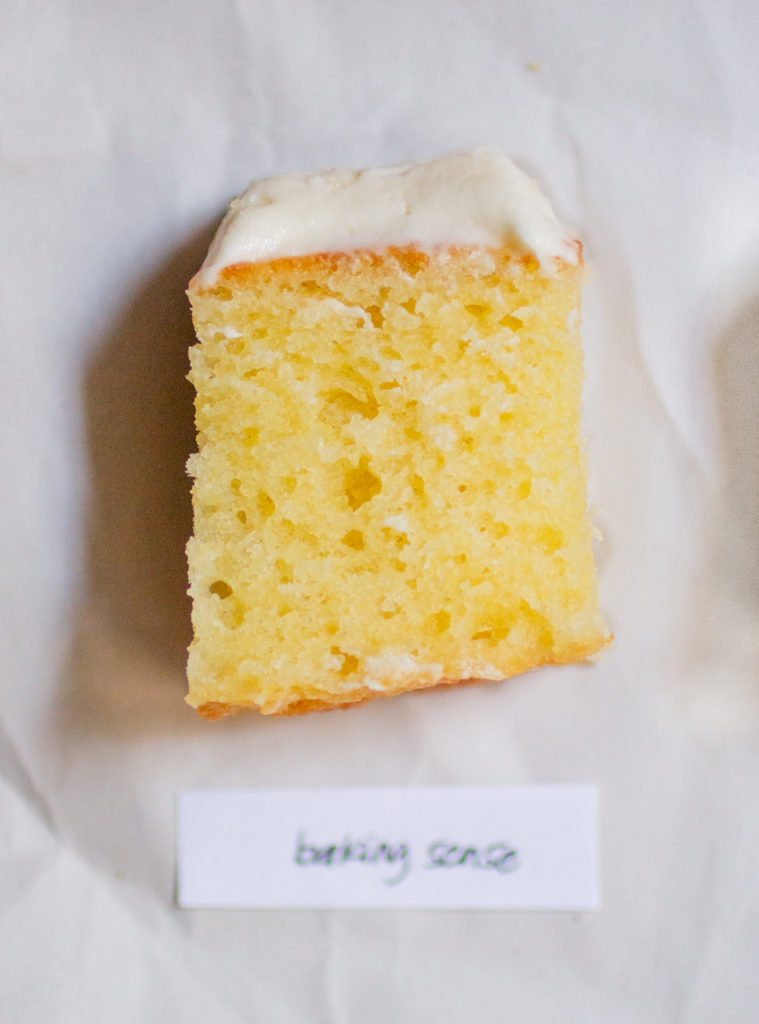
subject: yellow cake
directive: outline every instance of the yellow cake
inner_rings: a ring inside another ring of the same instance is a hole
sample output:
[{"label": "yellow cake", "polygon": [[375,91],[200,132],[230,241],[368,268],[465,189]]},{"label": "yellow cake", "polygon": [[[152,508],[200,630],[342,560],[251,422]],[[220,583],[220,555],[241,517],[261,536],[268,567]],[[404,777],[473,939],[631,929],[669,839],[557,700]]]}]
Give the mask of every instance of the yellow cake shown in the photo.
[{"label": "yellow cake", "polygon": [[[259,183],[234,205],[189,292],[198,341],[191,354],[199,449],[190,461],[196,527],[188,546],[194,633],[189,655],[189,703],[210,719],[247,707],[268,714],[294,714],[450,682],[505,678],[535,666],[586,659],[610,640],[598,606],[580,429],[582,358],[579,327],[580,246],[560,230],[542,194],[502,156],[479,150],[428,164],[354,175],[295,176]],[[480,212],[483,197],[461,198],[467,168],[486,161],[488,175],[515,173],[526,196],[555,227],[548,242],[529,244],[536,217],[514,215],[487,236],[451,223],[448,212],[432,230],[430,210],[444,202],[446,160],[457,164],[460,205]],[[382,192],[371,222],[345,234],[339,217],[369,204],[365,195],[344,197],[367,182]],[[381,206],[394,188],[408,206],[402,224]],[[268,223],[278,203],[292,239]],[[307,211],[330,205],[321,225]]]}]

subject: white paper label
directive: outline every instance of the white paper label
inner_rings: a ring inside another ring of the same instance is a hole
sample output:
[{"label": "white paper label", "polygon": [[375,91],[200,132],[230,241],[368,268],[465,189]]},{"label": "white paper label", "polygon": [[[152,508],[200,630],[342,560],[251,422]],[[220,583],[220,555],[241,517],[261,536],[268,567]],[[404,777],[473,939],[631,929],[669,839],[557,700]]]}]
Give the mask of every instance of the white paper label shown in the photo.
[{"label": "white paper label", "polygon": [[433,787],[219,790],[182,791],[178,800],[178,903],[185,907],[276,908],[371,908],[594,909],[598,908],[597,791],[595,786],[534,785],[503,787]]}]

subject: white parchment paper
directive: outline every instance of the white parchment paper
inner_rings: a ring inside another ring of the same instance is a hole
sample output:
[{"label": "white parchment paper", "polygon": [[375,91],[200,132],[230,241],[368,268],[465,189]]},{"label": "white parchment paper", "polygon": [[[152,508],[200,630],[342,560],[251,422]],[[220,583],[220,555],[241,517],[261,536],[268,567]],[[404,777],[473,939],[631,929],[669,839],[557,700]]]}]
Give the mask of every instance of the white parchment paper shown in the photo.
[{"label": "white parchment paper", "polygon": [[[1,476],[0,529],[0,1020],[16,1022],[264,1022],[505,1021],[649,1024],[754,1021],[759,1003],[756,774],[759,770],[759,189],[759,13],[750,0],[719,4],[578,2],[259,0],[18,1],[3,5],[0,39],[0,345]],[[539,671],[503,684],[417,695],[301,720],[201,722],[184,704],[183,651],[189,635],[182,549],[191,521],[184,461],[193,444],[191,389],[184,379],[191,330],[184,289],[228,200],[254,176],[328,166],[359,166],[423,158],[471,144],[499,145],[539,179],[586,244],[586,412],[592,496],[605,539],[598,550],[603,604],[618,641],[598,665]],[[596,783],[601,787],[603,909],[596,913],[253,912],[181,911],[174,906],[174,794],[191,786]]]}]

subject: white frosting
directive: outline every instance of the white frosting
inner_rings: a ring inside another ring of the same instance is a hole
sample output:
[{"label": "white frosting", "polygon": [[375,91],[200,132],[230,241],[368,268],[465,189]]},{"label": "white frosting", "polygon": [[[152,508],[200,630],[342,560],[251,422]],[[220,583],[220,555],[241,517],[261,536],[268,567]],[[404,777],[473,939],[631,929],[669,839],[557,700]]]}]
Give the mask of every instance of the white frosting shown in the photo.
[{"label": "white frosting", "polygon": [[216,234],[199,275],[201,285],[212,285],[219,271],[230,265],[325,252],[413,245],[423,250],[452,244],[492,248],[509,242],[535,255],[544,271],[550,273],[559,259],[576,265],[579,245],[559,224],[548,201],[535,182],[499,151],[477,148],[427,162],[358,171],[335,170],[311,174],[290,174],[253,182],[240,198],[234,199]]}]

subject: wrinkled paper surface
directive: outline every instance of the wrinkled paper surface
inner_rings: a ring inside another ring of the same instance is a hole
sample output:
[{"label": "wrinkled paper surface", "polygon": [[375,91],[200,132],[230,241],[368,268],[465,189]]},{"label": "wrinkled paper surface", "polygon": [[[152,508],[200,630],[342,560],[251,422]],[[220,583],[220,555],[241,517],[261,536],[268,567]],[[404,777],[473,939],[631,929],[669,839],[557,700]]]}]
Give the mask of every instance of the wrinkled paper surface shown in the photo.
[{"label": "wrinkled paper surface", "polygon": [[[61,2],[5,5],[0,43],[0,267],[2,463],[0,789],[0,1014],[8,1022],[206,1022],[555,1021],[658,1024],[751,1021],[759,1000],[756,779],[759,768],[759,219],[758,16],[754,4],[558,3],[284,0]],[[585,243],[586,422],[603,604],[617,643],[596,665],[538,671],[506,683],[412,695],[343,712],[281,721],[251,717],[206,724],[184,705],[183,651],[189,636],[182,546],[191,526],[185,459],[193,444],[192,391],[184,379],[192,334],[184,290],[230,197],[255,176],[329,166],[362,166],[428,157],[475,143],[500,146],[536,176]],[[521,783],[598,783],[601,788],[602,911],[591,913],[257,912],[181,911],[174,905],[174,797],[182,787]]]}]

